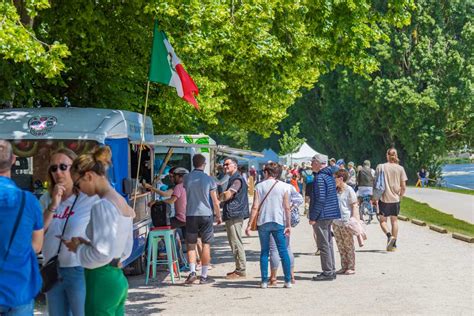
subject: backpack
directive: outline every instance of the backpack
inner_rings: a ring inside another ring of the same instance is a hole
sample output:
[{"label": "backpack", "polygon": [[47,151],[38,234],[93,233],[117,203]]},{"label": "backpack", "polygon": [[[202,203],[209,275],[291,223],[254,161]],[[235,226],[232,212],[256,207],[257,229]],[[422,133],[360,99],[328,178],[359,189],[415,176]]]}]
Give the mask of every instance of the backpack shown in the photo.
[{"label": "backpack", "polygon": [[308,175],[308,171],[306,169],[304,172],[305,178],[306,185],[307,184],[309,184],[313,182],[314,180],[314,176],[311,171]]},{"label": "backpack", "polygon": [[376,177],[373,189],[373,199],[378,200],[380,199],[385,190],[385,182],[384,169],[382,164],[380,167],[381,168],[377,168]]}]

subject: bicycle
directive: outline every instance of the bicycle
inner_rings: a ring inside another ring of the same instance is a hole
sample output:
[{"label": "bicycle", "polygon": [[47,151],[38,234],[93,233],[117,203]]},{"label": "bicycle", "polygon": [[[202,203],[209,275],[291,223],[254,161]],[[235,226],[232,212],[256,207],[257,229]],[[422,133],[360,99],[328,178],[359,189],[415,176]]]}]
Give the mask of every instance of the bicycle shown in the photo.
[{"label": "bicycle", "polygon": [[365,195],[361,197],[361,201],[359,209],[360,217],[361,220],[368,224],[370,224],[373,218],[376,214],[373,206],[371,202],[371,196],[369,195]]}]

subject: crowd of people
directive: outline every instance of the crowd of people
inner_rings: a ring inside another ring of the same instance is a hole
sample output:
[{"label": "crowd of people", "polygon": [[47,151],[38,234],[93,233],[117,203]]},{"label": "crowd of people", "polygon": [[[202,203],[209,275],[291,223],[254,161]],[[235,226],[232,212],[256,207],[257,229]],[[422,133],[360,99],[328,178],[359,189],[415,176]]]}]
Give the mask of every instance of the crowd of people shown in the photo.
[{"label": "crowd of people", "polygon": [[[192,157],[193,170],[174,168],[169,171],[174,186],[165,192],[151,185],[144,186],[166,199],[166,203],[175,205],[171,225],[183,237],[190,271],[184,283],[189,286],[196,283],[205,284],[213,281],[208,275],[211,259],[211,247],[214,240],[214,227],[224,222],[230,247],[236,267],[227,273],[226,279],[246,279],[248,265],[243,240],[243,231],[247,236],[257,231],[261,248],[260,255],[261,287],[276,286],[278,267],[281,261],[284,275],[284,288],[290,288],[295,284],[294,271],[296,264],[291,248],[291,231],[300,221],[300,206],[306,203],[308,222],[312,227],[321,263],[322,273],[314,276],[313,281],[333,281],[337,274],[355,274],[355,238],[361,246],[366,234],[359,212],[360,196],[370,196],[379,212],[380,225],[387,238],[387,251],[393,251],[397,248],[398,228],[397,217],[400,207],[400,197],[404,195],[407,177],[394,148],[386,152],[387,162],[371,170],[369,160],[356,169],[351,161],[346,170],[344,160],[327,159],[324,155],[316,154],[309,163],[287,167],[271,161],[258,171],[253,167],[247,172],[239,167],[237,159],[231,157],[224,159],[221,172],[216,179],[204,172],[207,159],[198,153]],[[30,193],[20,190],[10,178],[10,169],[15,160],[10,142],[0,141],[0,208],[3,212],[0,218],[0,229],[8,238],[0,238],[0,315],[33,315],[34,298],[41,289],[41,279],[35,255],[42,249],[46,263],[57,262],[59,278],[45,291],[49,315],[123,315],[128,288],[128,283],[121,269],[122,263],[132,252],[134,211],[123,197],[114,190],[106,176],[111,159],[111,150],[105,146],[80,156],[67,149],[59,149],[51,155],[48,170],[51,186],[40,202]],[[334,236],[341,258],[341,268],[336,271],[333,242]],[[254,198],[249,208],[249,192]]]}]

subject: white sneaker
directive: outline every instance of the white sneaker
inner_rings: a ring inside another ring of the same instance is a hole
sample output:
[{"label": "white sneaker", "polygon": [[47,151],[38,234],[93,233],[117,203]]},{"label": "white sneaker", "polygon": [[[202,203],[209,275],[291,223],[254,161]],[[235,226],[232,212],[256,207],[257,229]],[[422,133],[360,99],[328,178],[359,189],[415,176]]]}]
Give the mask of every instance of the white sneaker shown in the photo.
[{"label": "white sneaker", "polygon": [[268,282],[262,282],[261,284],[261,288],[264,289],[268,288]]},{"label": "white sneaker", "polygon": [[392,251],[393,249],[394,243],[395,245],[396,239],[394,237],[390,237],[390,238],[387,244],[386,250],[388,251]]},{"label": "white sneaker", "polygon": [[292,283],[290,282],[285,282],[284,284],[284,288],[292,288]]}]

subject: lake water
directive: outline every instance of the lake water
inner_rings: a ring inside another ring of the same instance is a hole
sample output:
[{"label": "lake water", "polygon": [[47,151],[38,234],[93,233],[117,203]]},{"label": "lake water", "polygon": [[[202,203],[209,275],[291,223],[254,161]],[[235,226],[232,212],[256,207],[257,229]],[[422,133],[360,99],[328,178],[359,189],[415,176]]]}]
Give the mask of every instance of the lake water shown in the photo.
[{"label": "lake water", "polygon": [[447,187],[460,188],[465,188],[474,189],[474,164],[449,164],[442,167],[442,174],[443,180],[447,181]]}]

